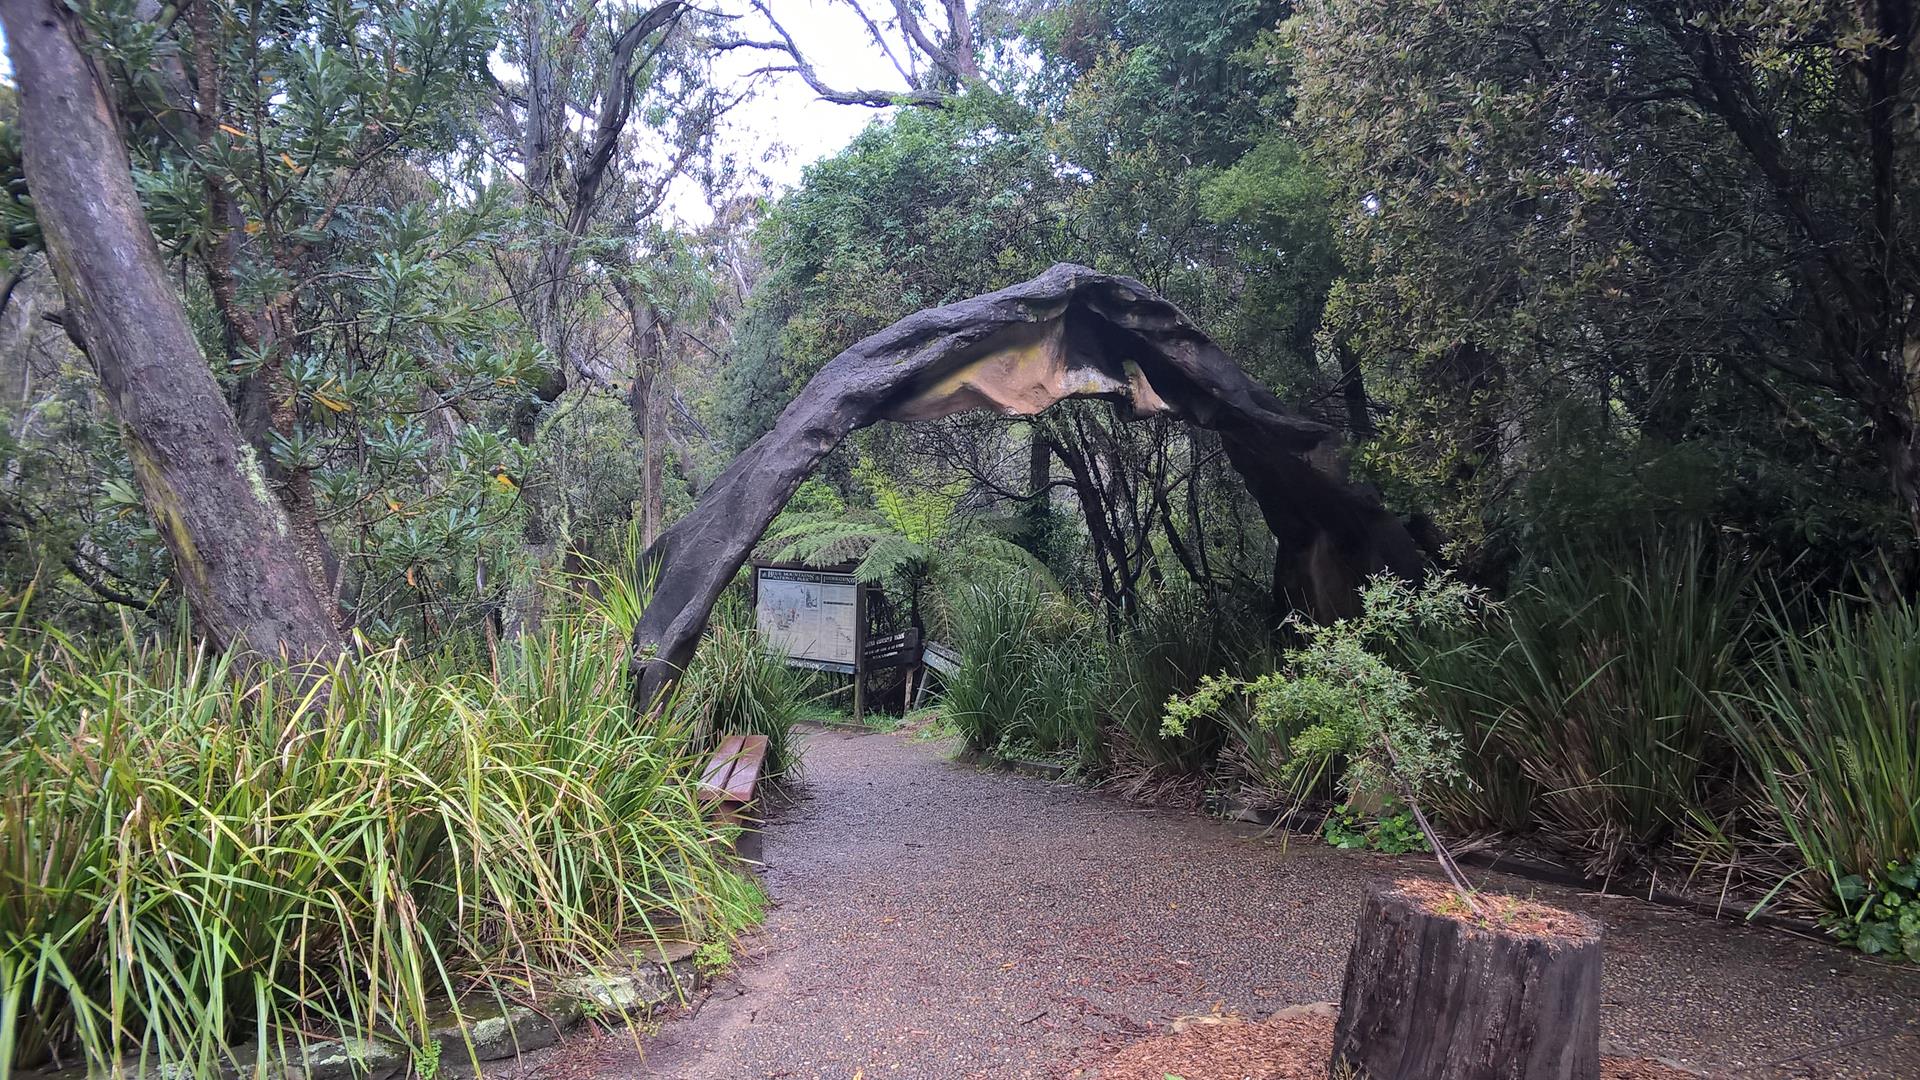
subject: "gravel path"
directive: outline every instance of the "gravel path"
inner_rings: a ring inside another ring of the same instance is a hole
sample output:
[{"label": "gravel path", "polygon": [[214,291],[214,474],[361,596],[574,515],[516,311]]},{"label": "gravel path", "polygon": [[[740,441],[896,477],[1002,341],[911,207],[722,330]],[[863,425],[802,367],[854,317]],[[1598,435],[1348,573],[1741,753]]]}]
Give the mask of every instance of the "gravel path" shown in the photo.
[{"label": "gravel path", "polygon": [[[1186,812],[1151,810],[1079,788],[952,763],[942,748],[890,735],[810,732],[798,801],[776,813],[765,834],[766,879],[776,903],[765,929],[746,944],[742,964],[691,1017],[669,1021],[640,1055],[625,1037],[568,1052],[558,1074],[681,1080],[1064,1076],[1181,1016],[1222,1010],[1260,1017],[1291,1004],[1336,998],[1359,896],[1369,877],[1425,869],[1418,859],[1347,853],[1297,838],[1289,842]],[[1920,1078],[1920,976],[1876,965],[1829,946],[1642,904],[1481,875],[1487,882],[1594,914],[1608,929],[1603,1022],[1618,1052],[1661,1055],[1729,1077]]]}]

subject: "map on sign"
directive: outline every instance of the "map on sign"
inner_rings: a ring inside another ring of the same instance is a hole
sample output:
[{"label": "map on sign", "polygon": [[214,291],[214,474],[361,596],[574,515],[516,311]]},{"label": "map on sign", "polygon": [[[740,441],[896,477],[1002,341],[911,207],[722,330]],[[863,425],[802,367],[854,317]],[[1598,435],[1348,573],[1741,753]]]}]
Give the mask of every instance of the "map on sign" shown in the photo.
[{"label": "map on sign", "polygon": [[795,665],[849,673],[855,671],[856,651],[857,583],[853,575],[757,567],[756,623],[772,649],[785,654]]}]

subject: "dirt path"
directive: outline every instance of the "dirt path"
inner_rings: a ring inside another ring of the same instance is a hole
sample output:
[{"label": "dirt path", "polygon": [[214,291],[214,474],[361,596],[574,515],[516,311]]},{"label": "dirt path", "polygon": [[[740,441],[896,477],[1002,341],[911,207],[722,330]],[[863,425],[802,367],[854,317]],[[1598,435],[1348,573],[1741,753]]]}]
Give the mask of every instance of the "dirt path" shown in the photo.
[{"label": "dirt path", "polygon": [[[777,813],[765,836],[766,880],[777,905],[740,966],[690,1018],[669,1021],[641,1055],[621,1038],[565,1054],[565,1074],[684,1080],[1061,1076],[1181,1016],[1223,1009],[1261,1017],[1287,1005],[1335,998],[1363,882],[1422,863],[1275,839],[1185,812],[1151,810],[1083,789],[954,764],[938,748],[889,735],[810,733],[799,801]],[[1490,882],[1597,915],[1607,926],[1605,1033],[1624,1052],[1663,1055],[1728,1076],[1920,1078],[1920,976],[1889,970],[1828,946],[1639,904],[1514,881]]]}]

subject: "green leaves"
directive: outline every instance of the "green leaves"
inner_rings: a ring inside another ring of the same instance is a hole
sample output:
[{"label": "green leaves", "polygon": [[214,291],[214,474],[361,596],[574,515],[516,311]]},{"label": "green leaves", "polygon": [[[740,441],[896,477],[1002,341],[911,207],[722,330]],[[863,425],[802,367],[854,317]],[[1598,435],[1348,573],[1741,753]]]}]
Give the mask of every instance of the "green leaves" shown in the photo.
[{"label": "green leaves", "polygon": [[1345,850],[1373,850],[1388,854],[1404,854],[1416,851],[1431,851],[1431,844],[1420,830],[1411,812],[1388,799],[1381,806],[1378,814],[1372,817],[1359,813],[1350,805],[1344,804],[1336,808],[1322,825],[1322,836],[1331,846]]},{"label": "green leaves", "polygon": [[621,634],[591,616],[555,620],[544,634],[507,643],[484,673],[389,651],[361,653],[313,679],[262,666],[244,682],[226,658],[127,646],[88,648],[26,626],[0,634],[0,666],[19,677],[0,681],[0,878],[0,1072],[37,1051],[46,1034],[78,1047],[77,1064],[102,1075],[141,1060],[147,1070],[205,1077],[232,1071],[241,1044],[262,1036],[296,1046],[322,1032],[392,1041],[421,1055],[435,1012],[459,1001],[513,999],[556,978],[631,965],[626,950],[673,927],[723,943],[756,918],[765,896],[719,860],[729,832],[709,823],[697,790],[700,762],[679,702],[649,724],[633,723]]},{"label": "green leaves", "polygon": [[1920,656],[1920,604],[1888,600],[1859,610],[1837,602],[1826,611],[1825,624],[1807,633],[1777,617],[1767,623],[1778,639],[1753,676],[1750,695],[1721,695],[1722,711],[1731,733],[1749,758],[1777,821],[1813,872],[1810,899],[1829,908],[1828,929],[1868,951],[1903,953],[1920,963],[1920,802]]},{"label": "green leaves", "polygon": [[1822,923],[1833,935],[1870,955],[1892,955],[1920,964],[1920,853],[1908,860],[1889,862],[1870,881],[1854,873],[1837,878],[1832,888],[1840,910],[1823,918]]},{"label": "green leaves", "polygon": [[1423,715],[1419,683],[1380,652],[1418,629],[1442,629],[1463,624],[1489,603],[1483,594],[1441,573],[1417,588],[1386,574],[1371,580],[1364,591],[1362,613],[1356,617],[1318,626],[1296,618],[1290,625],[1307,643],[1286,652],[1279,671],[1249,679],[1225,676],[1209,677],[1196,692],[1166,703],[1162,733],[1179,735],[1197,717],[1219,712],[1232,697],[1243,696],[1251,702],[1257,723],[1272,730],[1293,732],[1283,776],[1303,793],[1330,767],[1343,769],[1343,787],[1357,796],[1415,798],[1457,777],[1458,737]]}]

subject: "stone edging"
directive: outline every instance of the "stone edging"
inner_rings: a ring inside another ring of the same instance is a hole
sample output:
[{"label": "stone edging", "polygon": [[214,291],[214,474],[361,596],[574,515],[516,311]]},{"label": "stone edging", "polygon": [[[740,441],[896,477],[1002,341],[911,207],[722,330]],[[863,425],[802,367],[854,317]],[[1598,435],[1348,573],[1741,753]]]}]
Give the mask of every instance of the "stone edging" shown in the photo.
[{"label": "stone edging", "polygon": [[[477,998],[464,1001],[458,1018],[450,1005],[431,1017],[431,1034],[438,1051],[438,1076],[472,1077],[476,1064],[511,1059],[525,1052],[550,1046],[589,1018],[645,1019],[662,1007],[690,1000],[706,981],[694,959],[696,944],[688,941],[671,941],[636,952],[631,972],[618,975],[584,974],[561,980],[543,1002],[544,1010],[518,1002]],[[349,1038],[312,1040],[301,1046],[283,1042],[278,1062],[265,1071],[276,1080],[391,1080],[406,1073],[413,1063],[404,1045],[390,1041]],[[252,1043],[237,1049],[238,1067],[222,1071],[222,1080],[237,1080],[255,1075],[259,1049]],[[123,1075],[133,1080],[185,1080],[185,1073],[173,1069],[141,1068],[127,1062]],[[25,1080],[81,1080],[88,1075],[83,1066],[58,1071],[17,1074]]]}]

